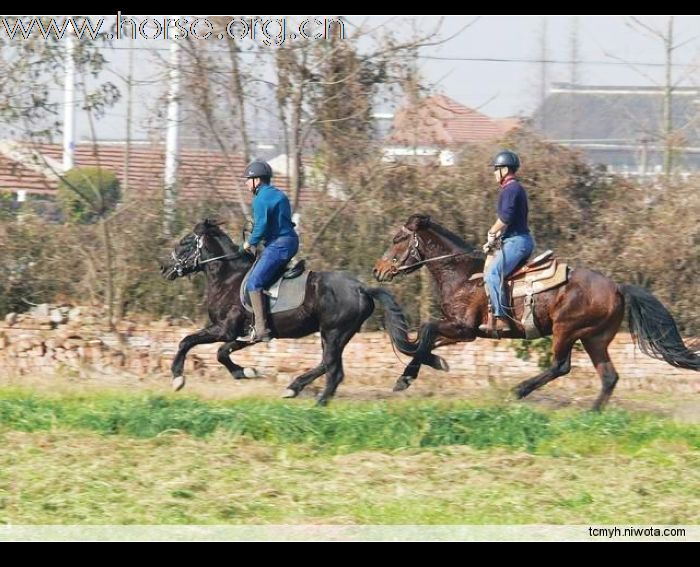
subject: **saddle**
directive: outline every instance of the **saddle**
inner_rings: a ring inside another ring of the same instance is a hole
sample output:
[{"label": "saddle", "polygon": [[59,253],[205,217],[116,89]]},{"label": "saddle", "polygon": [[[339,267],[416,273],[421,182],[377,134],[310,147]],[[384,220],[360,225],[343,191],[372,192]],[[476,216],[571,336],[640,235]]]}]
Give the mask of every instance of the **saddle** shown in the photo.
[{"label": "saddle", "polygon": [[[291,310],[300,306],[304,301],[308,276],[311,272],[305,268],[305,260],[303,259],[291,264],[289,263],[280,271],[280,275],[262,292],[268,297],[269,305],[269,313],[276,313]],[[246,286],[252,267],[241,284],[241,303],[247,311],[253,312]]]},{"label": "saddle", "polygon": [[[524,310],[521,322],[525,329],[526,339],[539,338],[541,334],[534,320],[534,295],[558,287],[568,281],[570,269],[566,263],[560,262],[555,258],[552,250],[547,250],[518,269],[505,279],[506,294],[510,297],[509,303],[512,304],[515,298],[524,297]],[[470,281],[483,279],[483,273],[477,273],[470,276]],[[485,267],[489,265],[489,256]]]}]

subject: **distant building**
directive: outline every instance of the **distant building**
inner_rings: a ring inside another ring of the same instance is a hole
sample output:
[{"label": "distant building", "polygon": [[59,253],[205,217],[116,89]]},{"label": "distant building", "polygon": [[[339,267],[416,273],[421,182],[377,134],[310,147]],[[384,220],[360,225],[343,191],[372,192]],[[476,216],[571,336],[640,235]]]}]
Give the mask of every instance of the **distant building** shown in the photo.
[{"label": "distant building", "polygon": [[[549,94],[531,120],[531,128],[552,142],[581,150],[590,163],[604,165],[610,172],[634,175],[653,175],[662,172],[664,157],[664,138],[663,115],[664,90],[660,87],[590,86],[555,83]],[[672,121],[676,150],[674,158],[675,169],[685,173],[700,170],[700,89],[692,87],[676,87],[672,94]]]},{"label": "distant building", "polygon": [[[204,202],[237,203],[243,184],[240,176],[247,165],[242,155],[226,155],[219,151],[202,149],[181,149],[178,159],[178,199],[183,203]],[[52,198],[56,195],[62,169],[61,162],[62,146],[58,144],[47,144],[29,145],[8,141],[0,141],[0,194],[12,195],[15,201],[20,202],[32,194]],[[100,143],[95,146],[91,143],[78,143],[75,150],[75,167],[98,166],[114,172],[123,188],[127,180],[127,191],[163,196],[165,149],[163,145],[132,143],[129,156],[128,181],[125,177],[125,143]],[[276,185],[286,191],[289,187],[289,180],[280,160],[272,167],[276,174],[274,180]],[[316,202],[319,197],[311,188],[302,187],[300,198],[301,206]]]},{"label": "distant building", "polygon": [[436,160],[441,165],[447,166],[454,165],[456,155],[466,146],[494,142],[510,131],[520,126],[520,120],[511,118],[503,119],[492,118],[465,106],[444,95],[435,95],[403,108],[396,113],[391,131],[384,143],[384,161],[404,160],[423,162]]}]

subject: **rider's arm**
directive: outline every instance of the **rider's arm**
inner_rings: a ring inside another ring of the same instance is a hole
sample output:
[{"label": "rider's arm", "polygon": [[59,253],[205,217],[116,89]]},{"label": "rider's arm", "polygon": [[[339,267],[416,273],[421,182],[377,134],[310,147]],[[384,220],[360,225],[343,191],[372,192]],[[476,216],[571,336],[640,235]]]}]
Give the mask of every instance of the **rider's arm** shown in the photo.
[{"label": "rider's arm", "polygon": [[489,233],[495,234],[497,235],[504,232],[508,225],[505,223],[499,218],[497,218],[497,219],[494,223],[489,230]]},{"label": "rider's arm", "polygon": [[252,246],[256,246],[262,239],[265,233],[268,223],[268,213],[269,205],[270,204],[257,197],[252,203],[253,211],[254,225],[253,230],[247,242]]}]

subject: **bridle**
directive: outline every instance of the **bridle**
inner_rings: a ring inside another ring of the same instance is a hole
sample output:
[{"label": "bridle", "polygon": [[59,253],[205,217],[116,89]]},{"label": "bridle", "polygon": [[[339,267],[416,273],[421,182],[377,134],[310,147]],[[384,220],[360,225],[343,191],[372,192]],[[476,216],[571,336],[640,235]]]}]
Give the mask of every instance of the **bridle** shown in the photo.
[{"label": "bridle", "polygon": [[[396,259],[392,260],[392,270],[395,270],[395,273],[409,269],[414,267],[423,261],[423,257],[419,249],[420,241],[416,232],[408,229],[404,226],[400,227],[402,232],[408,234],[410,241],[405,253],[400,261]],[[405,266],[406,261],[410,258],[412,258],[417,261],[409,266]]]},{"label": "bridle", "polygon": [[[416,269],[421,266],[429,263],[453,258],[466,255],[471,255],[472,253],[467,251],[463,252],[453,253],[425,259],[419,248],[421,242],[416,232],[402,226],[400,230],[408,235],[411,241],[408,246],[406,252],[400,260],[396,259],[392,260],[391,265],[391,270],[394,275],[404,271]],[[410,257],[417,261],[407,267],[405,263]]]},{"label": "bridle", "polygon": [[176,272],[179,278],[185,275],[198,272],[204,269],[205,265],[211,262],[220,260],[235,259],[240,257],[244,254],[241,252],[230,253],[210,258],[202,259],[201,258],[204,247],[204,241],[205,235],[198,235],[193,233],[184,239],[186,241],[194,239],[195,243],[192,250],[185,255],[178,256],[173,249],[171,256],[174,262],[172,270]]}]

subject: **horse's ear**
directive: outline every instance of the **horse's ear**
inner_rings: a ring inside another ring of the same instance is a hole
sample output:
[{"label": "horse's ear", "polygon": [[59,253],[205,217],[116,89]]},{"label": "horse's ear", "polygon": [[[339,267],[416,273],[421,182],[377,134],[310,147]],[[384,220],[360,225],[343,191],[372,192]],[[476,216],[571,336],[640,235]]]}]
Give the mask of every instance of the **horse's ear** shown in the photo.
[{"label": "horse's ear", "polygon": [[427,215],[419,214],[411,215],[405,225],[406,228],[412,231],[416,231],[426,227],[430,224],[430,217]]},{"label": "horse's ear", "polygon": [[223,224],[225,224],[225,221],[216,219],[214,218],[205,218],[203,222],[207,227],[217,227]]}]

